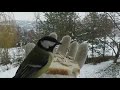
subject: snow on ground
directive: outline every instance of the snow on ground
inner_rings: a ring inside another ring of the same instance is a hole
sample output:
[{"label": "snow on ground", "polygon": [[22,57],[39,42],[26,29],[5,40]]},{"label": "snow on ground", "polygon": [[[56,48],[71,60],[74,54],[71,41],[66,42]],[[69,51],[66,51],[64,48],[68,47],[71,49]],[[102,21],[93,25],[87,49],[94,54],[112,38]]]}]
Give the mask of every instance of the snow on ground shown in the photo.
[{"label": "snow on ground", "polygon": [[14,68],[13,68],[4,72],[0,72],[0,78],[12,78],[15,74],[18,68],[18,67]]},{"label": "snow on ground", "polygon": [[[90,64],[84,64],[84,65],[81,70],[80,72],[80,76],[77,77],[79,78],[109,78],[116,77],[116,78],[120,77],[120,73],[119,75],[120,71],[120,65],[117,65],[113,64],[113,60],[108,61],[104,62],[103,62],[96,65]],[[14,67],[14,65],[8,65],[9,69],[10,70],[6,70],[7,66],[0,66],[0,78],[12,78],[15,74],[18,68],[19,67]],[[12,48],[10,52],[11,57],[13,54],[14,56],[14,52],[17,56],[18,52],[20,53],[18,54],[21,54],[20,56],[22,56],[22,51],[19,52],[19,48],[18,51],[14,48]],[[120,62],[120,58],[118,61]]]},{"label": "snow on ground", "polygon": [[[111,61],[103,62],[99,64],[95,65],[89,64],[85,64],[81,70],[80,75],[81,76],[77,78],[103,78],[101,76],[105,74],[104,71],[104,70],[110,66],[113,62],[112,59]],[[14,67],[16,68],[13,68],[4,72],[0,72],[0,78],[12,78],[15,74],[15,73],[18,68],[19,67]],[[106,75],[107,77],[107,72]]]},{"label": "snow on ground", "polygon": [[21,57],[25,57],[24,56],[25,51],[19,47],[15,48],[11,48],[7,51],[9,51],[10,59],[13,63],[14,64],[9,64],[6,66],[4,66],[0,65],[0,78],[10,78],[14,76],[16,71],[18,67],[16,67],[16,60]]},{"label": "snow on ground", "polygon": [[[79,78],[120,78],[120,63],[118,64],[114,64],[112,59],[111,61],[110,59],[110,61],[103,62],[96,65],[90,64],[85,64],[82,68],[80,72],[80,76],[76,77]],[[15,74],[18,68],[19,67],[11,67],[9,70],[0,72],[0,78],[12,78]],[[120,62],[120,59],[118,61]]]},{"label": "snow on ground", "polygon": [[99,64],[95,65],[89,64],[85,64],[82,68],[80,72],[80,78],[98,78],[102,75],[98,72],[102,72],[100,71],[103,70],[108,67],[113,63],[112,59],[111,61],[103,62]]}]

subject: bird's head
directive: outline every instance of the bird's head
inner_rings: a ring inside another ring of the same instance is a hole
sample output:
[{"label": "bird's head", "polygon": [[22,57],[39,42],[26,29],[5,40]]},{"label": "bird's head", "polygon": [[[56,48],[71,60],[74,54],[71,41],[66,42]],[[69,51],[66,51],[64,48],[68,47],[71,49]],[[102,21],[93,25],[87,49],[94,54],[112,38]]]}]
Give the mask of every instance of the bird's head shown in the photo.
[{"label": "bird's head", "polygon": [[47,51],[52,52],[53,52],[53,48],[54,49],[56,45],[60,45],[61,43],[54,38],[50,36],[46,36],[42,38],[38,41],[37,45],[39,45],[37,46]]}]

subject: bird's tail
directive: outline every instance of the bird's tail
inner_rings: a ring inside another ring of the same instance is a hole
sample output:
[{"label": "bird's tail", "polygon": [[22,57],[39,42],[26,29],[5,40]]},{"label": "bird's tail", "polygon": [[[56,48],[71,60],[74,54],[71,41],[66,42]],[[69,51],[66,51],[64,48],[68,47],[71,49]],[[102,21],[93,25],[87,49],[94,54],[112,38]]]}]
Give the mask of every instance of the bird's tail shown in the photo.
[{"label": "bird's tail", "polygon": [[11,78],[19,78],[15,75],[15,76]]},{"label": "bird's tail", "polygon": [[20,78],[20,76],[18,75],[16,75],[11,78]]}]

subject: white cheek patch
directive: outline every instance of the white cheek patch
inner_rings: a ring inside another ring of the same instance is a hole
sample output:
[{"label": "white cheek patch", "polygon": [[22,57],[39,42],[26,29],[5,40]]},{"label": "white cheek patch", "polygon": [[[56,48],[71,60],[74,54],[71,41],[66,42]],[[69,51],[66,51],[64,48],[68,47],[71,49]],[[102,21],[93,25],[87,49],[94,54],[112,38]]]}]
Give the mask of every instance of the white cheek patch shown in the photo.
[{"label": "white cheek patch", "polygon": [[55,42],[47,41],[49,40],[45,40],[41,42],[41,44],[43,47],[48,49],[50,47],[55,45]]}]

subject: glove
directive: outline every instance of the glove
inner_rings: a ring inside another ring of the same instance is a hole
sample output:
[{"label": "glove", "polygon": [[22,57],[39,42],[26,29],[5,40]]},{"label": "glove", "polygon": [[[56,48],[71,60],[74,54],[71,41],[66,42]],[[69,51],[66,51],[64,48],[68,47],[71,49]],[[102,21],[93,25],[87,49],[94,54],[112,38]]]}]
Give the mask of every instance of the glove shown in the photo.
[{"label": "glove", "polygon": [[75,78],[79,77],[80,73],[80,70],[83,66],[86,60],[88,51],[88,46],[87,42],[84,42],[80,44],[76,41],[74,41],[71,43],[70,44],[71,40],[71,37],[67,35],[63,37],[61,41],[62,45],[61,45],[57,48],[54,50],[54,58],[51,64],[51,65],[46,73],[39,77],[40,78]]}]

